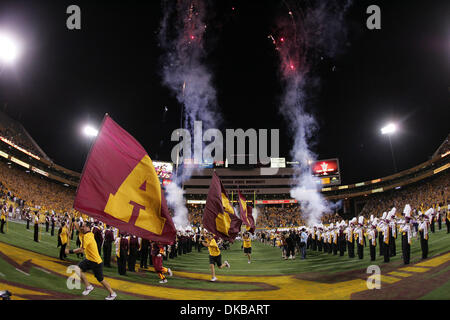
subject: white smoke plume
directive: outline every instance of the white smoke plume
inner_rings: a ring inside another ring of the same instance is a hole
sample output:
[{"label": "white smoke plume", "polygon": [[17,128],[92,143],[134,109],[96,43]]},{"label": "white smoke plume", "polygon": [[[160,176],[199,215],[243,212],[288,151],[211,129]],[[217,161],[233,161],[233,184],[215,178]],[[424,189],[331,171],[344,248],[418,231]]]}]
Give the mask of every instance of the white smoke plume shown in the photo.
[{"label": "white smoke plume", "polygon": [[345,14],[350,5],[351,1],[333,1],[327,0],[301,7],[294,1],[283,1],[286,10],[277,22],[277,29],[274,34],[269,36],[280,56],[280,75],[285,88],[281,101],[280,112],[284,115],[293,136],[294,144],[290,154],[294,160],[299,162],[294,179],[294,185],[290,193],[300,204],[309,226],[319,223],[323,214],[333,212],[337,207],[326,201],[320,192],[321,181],[312,175],[310,166],[317,158],[311,148],[318,130],[318,125],[311,111],[312,107],[309,102],[313,89],[317,89],[319,82],[313,71],[319,56],[333,57],[340,52],[347,34],[344,24]]},{"label": "white smoke plume", "polygon": [[257,220],[259,214],[259,210],[256,207],[256,206],[252,208],[252,215],[254,219],[255,226],[256,226]]},{"label": "white smoke plume", "polygon": [[182,228],[185,229],[189,225],[188,214],[188,210],[185,204],[184,195],[184,190],[175,183],[171,183],[166,186],[166,192],[167,194],[166,199],[169,207],[173,208],[175,213],[173,221],[177,230]]},{"label": "white smoke plume", "polygon": [[[217,128],[219,124],[219,115],[217,111],[216,92],[212,84],[212,74],[204,62],[205,55],[204,44],[204,37],[207,26],[205,20],[207,8],[203,0],[178,0],[174,1],[163,1],[162,6],[164,11],[159,36],[160,44],[165,53],[162,58],[162,77],[164,85],[172,90],[183,109],[183,127],[191,132],[191,137],[194,137],[194,121],[202,121],[203,130],[210,128]],[[168,205],[174,209],[174,222],[183,225],[188,225],[187,211],[183,196],[182,183],[191,177],[194,168],[185,166],[180,174],[174,179],[171,187],[166,189],[167,193]],[[200,148],[204,145],[194,143],[194,155],[201,154]]]}]

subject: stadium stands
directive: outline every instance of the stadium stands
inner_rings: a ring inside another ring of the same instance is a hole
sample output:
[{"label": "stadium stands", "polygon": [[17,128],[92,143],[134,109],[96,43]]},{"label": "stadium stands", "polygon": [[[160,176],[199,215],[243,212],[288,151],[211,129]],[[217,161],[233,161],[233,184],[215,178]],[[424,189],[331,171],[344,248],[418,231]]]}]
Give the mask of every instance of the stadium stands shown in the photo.
[{"label": "stadium stands", "polygon": [[59,212],[67,212],[71,210],[75,194],[74,190],[53,182],[29,170],[26,171],[13,164],[9,165],[3,161],[0,161],[0,181],[3,185],[4,195],[9,191],[12,195],[24,200],[24,207],[39,208],[44,212],[53,210]]},{"label": "stadium stands", "polygon": [[0,111],[0,137],[9,141],[20,147],[25,149],[34,154],[44,158],[49,159],[47,155],[44,152],[37,144],[23,126],[18,122],[13,119],[3,112]]}]

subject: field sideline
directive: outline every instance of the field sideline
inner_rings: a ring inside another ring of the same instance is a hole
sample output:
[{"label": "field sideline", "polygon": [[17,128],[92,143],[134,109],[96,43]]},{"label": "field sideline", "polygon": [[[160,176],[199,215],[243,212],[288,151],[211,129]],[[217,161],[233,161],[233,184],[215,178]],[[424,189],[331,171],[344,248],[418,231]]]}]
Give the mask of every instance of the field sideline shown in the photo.
[{"label": "field sideline", "polygon": [[[411,250],[411,265],[405,267],[401,260],[401,241],[397,238],[397,256],[391,258],[391,263],[384,263],[382,257],[377,256],[375,263],[370,261],[368,248],[365,248],[364,259],[349,259],[347,253],[342,257],[324,253],[308,252],[307,259],[281,260],[281,250],[253,241],[253,261],[249,265],[241,249],[241,244],[238,240],[229,250],[222,251],[223,260],[229,260],[232,269],[217,270],[218,282],[212,284],[210,280],[207,249],[164,261],[164,265],[173,269],[174,275],[166,285],[159,284],[157,275],[150,269],[144,270],[137,268],[138,272],[127,272],[126,276],[118,275],[116,267],[104,269],[105,277],[119,293],[118,299],[190,299],[194,300],[215,299],[259,299],[263,300],[286,299],[450,299],[450,236],[443,228],[430,235],[429,246],[429,258],[421,262],[420,243],[414,238]],[[81,290],[69,290],[66,285],[67,276],[66,269],[70,264],[75,264],[80,260],[74,255],[69,256],[70,261],[59,261],[56,235],[52,237],[43,231],[40,243],[33,242],[32,226],[28,231],[23,223],[9,222],[7,235],[0,234],[0,290],[7,289],[15,294],[12,299],[104,299],[106,291],[96,288],[88,298],[81,296]],[[380,265],[382,285],[380,290],[366,290],[367,267],[373,264]],[[95,284],[95,279],[91,274],[88,279]],[[75,242],[71,241],[71,248],[75,248]]]}]

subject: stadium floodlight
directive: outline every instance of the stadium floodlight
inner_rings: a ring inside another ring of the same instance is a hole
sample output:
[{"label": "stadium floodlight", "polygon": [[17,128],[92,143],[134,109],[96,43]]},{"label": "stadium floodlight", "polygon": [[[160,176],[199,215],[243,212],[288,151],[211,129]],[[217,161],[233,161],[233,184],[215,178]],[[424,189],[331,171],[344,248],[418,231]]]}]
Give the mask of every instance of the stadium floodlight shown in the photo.
[{"label": "stadium floodlight", "polygon": [[16,60],[19,55],[20,51],[19,44],[11,35],[4,33],[0,31],[0,62],[2,62],[6,64],[12,64]]},{"label": "stadium floodlight", "polygon": [[390,123],[388,124],[382,128],[381,127],[381,132],[383,135],[387,135],[389,139],[390,148],[393,162],[395,174],[397,172],[397,168],[395,158],[391,140],[391,135],[396,132],[397,128],[396,124],[392,123]]},{"label": "stadium floodlight", "polygon": [[393,123],[391,123],[385,126],[386,127],[381,128],[381,133],[383,134],[387,134],[389,135],[393,133],[397,130],[397,126]]},{"label": "stadium floodlight", "polygon": [[89,125],[86,125],[83,130],[83,133],[88,137],[96,137],[98,134],[98,130]]}]

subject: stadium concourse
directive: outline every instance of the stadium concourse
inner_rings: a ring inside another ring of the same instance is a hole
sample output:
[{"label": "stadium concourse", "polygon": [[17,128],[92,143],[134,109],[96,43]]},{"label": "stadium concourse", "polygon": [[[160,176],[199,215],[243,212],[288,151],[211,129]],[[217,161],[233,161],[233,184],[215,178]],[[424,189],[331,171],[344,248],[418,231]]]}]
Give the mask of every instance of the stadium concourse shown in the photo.
[{"label": "stadium concourse", "polygon": [[[201,243],[206,234],[202,226],[203,203],[187,203],[191,226],[178,231],[175,244],[164,246],[164,265],[173,269],[173,275],[166,284],[160,284],[152,266],[148,251],[151,245],[129,234],[123,235],[113,228],[112,237],[107,235],[106,226],[100,221],[93,221],[95,238],[103,260],[112,264],[104,270],[105,278],[118,294],[118,299],[241,299],[449,299],[450,277],[450,225],[448,208],[450,172],[448,142],[443,144],[431,160],[396,175],[340,189],[336,187],[323,190],[324,196],[332,200],[354,200],[354,209],[323,213],[321,222],[313,226],[306,226],[307,217],[303,216],[300,204],[294,201],[284,204],[257,204],[256,232],[252,237],[252,261],[248,265],[239,236],[235,243],[217,240],[223,255],[231,264],[231,269],[217,270],[218,282],[210,282],[207,250]],[[83,259],[81,255],[66,257],[60,249],[64,241],[59,234],[74,221],[85,223],[93,219],[72,209],[78,174],[48,162],[44,157],[30,157],[41,148],[25,149],[32,143],[16,139],[10,128],[7,139],[2,141],[0,168],[1,230],[0,237],[0,289],[12,292],[12,299],[82,299],[81,290],[67,287],[67,268]],[[126,272],[118,272],[115,238],[127,239]],[[367,268],[374,265],[381,269],[381,290],[369,290],[367,286]],[[68,230],[67,248],[75,248],[79,245],[77,230]],[[286,194],[263,194],[259,191],[253,200],[272,199],[288,199]],[[102,290],[94,290],[89,299],[104,299]],[[306,259],[301,259],[299,253],[304,249],[301,240],[305,235]],[[197,194],[187,194],[188,199],[202,198]],[[93,275],[88,274],[89,281],[95,282]],[[358,253],[351,255],[356,244]],[[375,258],[372,247],[375,242],[376,246]],[[407,264],[405,251],[409,252]]]}]

